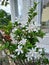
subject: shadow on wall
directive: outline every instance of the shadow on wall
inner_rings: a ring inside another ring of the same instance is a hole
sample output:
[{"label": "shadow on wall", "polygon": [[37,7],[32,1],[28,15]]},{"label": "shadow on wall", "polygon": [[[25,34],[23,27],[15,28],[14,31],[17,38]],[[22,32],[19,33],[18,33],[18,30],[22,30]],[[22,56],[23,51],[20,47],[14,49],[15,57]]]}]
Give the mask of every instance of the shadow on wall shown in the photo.
[{"label": "shadow on wall", "polygon": [[44,9],[45,7],[49,6],[49,0],[43,0],[43,5]]}]

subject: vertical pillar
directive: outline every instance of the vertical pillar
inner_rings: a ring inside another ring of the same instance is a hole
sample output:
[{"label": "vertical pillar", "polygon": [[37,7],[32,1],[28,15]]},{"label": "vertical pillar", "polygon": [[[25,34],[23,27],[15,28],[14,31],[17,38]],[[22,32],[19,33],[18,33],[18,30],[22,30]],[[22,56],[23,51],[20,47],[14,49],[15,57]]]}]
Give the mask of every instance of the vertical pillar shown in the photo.
[{"label": "vertical pillar", "polygon": [[23,5],[22,8],[23,6],[22,12],[22,16],[21,20],[24,25],[27,21],[28,19],[28,13],[30,6],[30,0],[22,0]]},{"label": "vertical pillar", "polygon": [[37,24],[41,25],[42,15],[42,0],[37,0],[37,3],[39,3],[37,6],[37,10],[36,8],[37,13],[36,20]]},{"label": "vertical pillar", "polygon": [[15,22],[15,18],[18,17],[18,1],[16,0],[10,0],[10,4],[11,10],[11,17],[13,24]]},{"label": "vertical pillar", "polygon": [[34,4],[34,2],[36,0],[30,0],[30,4],[32,8]]},{"label": "vertical pillar", "polygon": [[11,0],[13,1],[10,0],[11,10],[11,14],[12,22],[14,22],[16,17],[18,17],[19,18],[20,16],[20,22],[24,23],[23,24],[27,22],[28,18],[28,14],[29,8],[33,6],[33,2],[35,1],[40,3],[37,5],[37,10],[36,8],[37,14],[37,15],[35,19],[35,20],[40,26],[42,14],[41,11],[42,13],[42,7],[41,3],[42,5],[42,0],[20,0],[22,1],[18,0]]}]

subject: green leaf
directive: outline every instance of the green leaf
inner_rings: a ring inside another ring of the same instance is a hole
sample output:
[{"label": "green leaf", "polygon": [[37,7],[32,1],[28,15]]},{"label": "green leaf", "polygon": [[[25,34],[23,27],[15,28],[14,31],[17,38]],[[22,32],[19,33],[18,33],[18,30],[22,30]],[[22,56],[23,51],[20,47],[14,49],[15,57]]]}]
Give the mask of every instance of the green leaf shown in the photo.
[{"label": "green leaf", "polygon": [[31,21],[37,14],[37,12],[35,12],[37,5],[36,1],[35,3],[34,1],[34,6],[29,10],[28,15],[28,22],[32,22]]},{"label": "green leaf", "polygon": [[5,48],[5,44],[0,46],[0,50],[4,50]]},{"label": "green leaf", "polygon": [[45,57],[43,60],[44,65],[45,64],[49,64],[49,60]]},{"label": "green leaf", "polygon": [[42,38],[44,38],[42,37],[46,34],[41,30],[40,29],[36,35]]},{"label": "green leaf", "polygon": [[5,43],[5,48],[7,49],[8,48],[10,43],[8,42]]},{"label": "green leaf", "polygon": [[14,52],[17,47],[16,45],[12,44],[10,44],[10,46],[8,48],[10,52]]},{"label": "green leaf", "polygon": [[31,41],[27,41],[26,44],[26,46],[24,47],[31,48],[34,46],[29,42]]}]

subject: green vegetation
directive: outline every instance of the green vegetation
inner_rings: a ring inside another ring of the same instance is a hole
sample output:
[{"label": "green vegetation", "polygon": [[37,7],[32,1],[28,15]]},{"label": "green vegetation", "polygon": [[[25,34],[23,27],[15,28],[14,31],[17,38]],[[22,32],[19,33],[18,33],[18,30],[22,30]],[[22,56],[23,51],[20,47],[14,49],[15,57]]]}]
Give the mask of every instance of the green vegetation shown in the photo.
[{"label": "green vegetation", "polygon": [[[28,20],[26,24],[27,25],[22,26],[21,21],[19,24],[18,22],[12,23],[9,21],[11,20],[6,17],[8,16],[5,17],[6,23],[6,24],[3,25],[3,27],[1,27],[1,31],[3,32],[0,32],[0,42],[3,42],[1,43],[0,44],[0,50],[4,50],[5,53],[7,57],[9,57],[14,61],[15,65],[32,65],[30,64],[35,65],[43,65],[41,64],[45,65],[49,64],[49,60],[45,57],[45,52],[43,48],[40,48],[36,46],[36,42],[39,42],[39,38],[38,40],[39,36],[40,38],[44,38],[42,37],[46,34],[44,33],[43,33],[38,24],[37,25],[35,21],[33,21],[34,18],[37,14],[37,12],[35,12],[37,5],[36,1],[35,3],[34,1],[34,6],[29,10],[28,15]],[[2,16],[4,20],[4,16],[7,15],[8,14],[4,14],[0,17],[2,18]],[[5,21],[3,21],[4,22],[5,24]],[[2,21],[1,24],[2,25]],[[3,29],[4,31],[2,31]],[[2,33],[4,32],[4,34]]]}]

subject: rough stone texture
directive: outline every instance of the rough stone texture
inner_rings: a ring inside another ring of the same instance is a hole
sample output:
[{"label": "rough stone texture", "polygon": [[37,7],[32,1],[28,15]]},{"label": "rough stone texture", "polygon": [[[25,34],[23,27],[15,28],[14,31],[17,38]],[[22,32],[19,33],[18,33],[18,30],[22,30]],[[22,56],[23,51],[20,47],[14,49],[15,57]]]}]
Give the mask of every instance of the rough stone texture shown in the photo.
[{"label": "rough stone texture", "polygon": [[49,33],[46,33],[46,34],[43,39],[39,38],[40,42],[36,44],[38,45],[37,46],[45,49],[46,55],[49,59]]},{"label": "rough stone texture", "polygon": [[9,65],[9,62],[7,57],[3,57],[1,51],[0,52],[0,65]]},{"label": "rough stone texture", "polygon": [[49,0],[43,0],[43,5],[47,5],[47,4],[49,1]]}]

